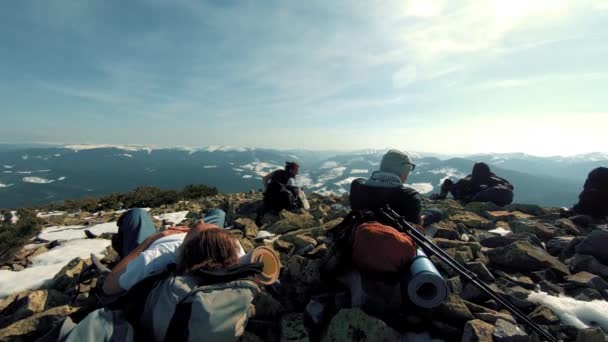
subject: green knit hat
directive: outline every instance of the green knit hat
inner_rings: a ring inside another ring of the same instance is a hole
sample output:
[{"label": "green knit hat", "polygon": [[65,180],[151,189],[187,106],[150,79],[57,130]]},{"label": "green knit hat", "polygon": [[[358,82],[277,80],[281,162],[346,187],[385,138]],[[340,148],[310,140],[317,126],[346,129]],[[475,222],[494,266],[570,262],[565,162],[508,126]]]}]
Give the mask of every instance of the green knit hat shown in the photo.
[{"label": "green knit hat", "polygon": [[409,156],[405,153],[397,150],[389,150],[383,157],[380,166],[380,170],[386,172],[390,172],[400,176],[401,174],[409,175],[409,174],[413,167],[413,165],[411,164]]}]

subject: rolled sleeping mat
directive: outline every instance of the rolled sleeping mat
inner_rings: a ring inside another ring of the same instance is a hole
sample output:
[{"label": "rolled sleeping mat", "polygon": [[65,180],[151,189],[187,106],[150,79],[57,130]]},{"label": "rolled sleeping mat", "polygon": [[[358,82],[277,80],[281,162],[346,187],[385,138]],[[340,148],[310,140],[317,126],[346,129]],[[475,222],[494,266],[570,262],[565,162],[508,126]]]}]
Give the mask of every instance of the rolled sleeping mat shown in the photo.
[{"label": "rolled sleeping mat", "polygon": [[402,295],[407,297],[418,307],[431,309],[440,305],[446,301],[449,290],[447,283],[427,256],[420,248],[417,248],[417,253],[402,283]]},{"label": "rolled sleeping mat", "polygon": [[239,264],[243,265],[244,264],[256,262],[260,262],[264,264],[262,272],[255,276],[256,281],[264,285],[270,285],[277,281],[280,273],[281,265],[279,255],[272,249],[264,246],[260,246],[239,258]]}]

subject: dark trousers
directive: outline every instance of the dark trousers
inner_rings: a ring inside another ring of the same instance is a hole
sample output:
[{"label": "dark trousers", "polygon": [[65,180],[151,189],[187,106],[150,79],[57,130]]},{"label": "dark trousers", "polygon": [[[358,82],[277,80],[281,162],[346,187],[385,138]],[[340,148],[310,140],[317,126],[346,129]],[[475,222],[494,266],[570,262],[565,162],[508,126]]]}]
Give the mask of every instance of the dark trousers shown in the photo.
[{"label": "dark trousers", "polygon": [[[144,210],[140,208],[134,208],[124,213],[119,219],[117,223],[118,227],[118,233],[112,238],[112,246],[122,259],[127,255],[147,238],[157,231],[153,223],[151,216]],[[203,217],[205,223],[217,225],[218,227],[223,228],[225,224],[225,212],[220,209],[214,208],[209,210],[207,214]]]}]

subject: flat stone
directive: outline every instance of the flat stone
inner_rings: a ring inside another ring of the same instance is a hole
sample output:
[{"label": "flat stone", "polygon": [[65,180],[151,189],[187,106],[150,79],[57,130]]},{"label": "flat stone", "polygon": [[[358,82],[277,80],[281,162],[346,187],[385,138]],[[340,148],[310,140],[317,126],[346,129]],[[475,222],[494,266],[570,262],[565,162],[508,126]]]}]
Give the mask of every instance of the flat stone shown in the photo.
[{"label": "flat stone", "polygon": [[576,338],[576,342],[604,342],[608,340],[608,338],[601,328],[595,327],[597,328],[591,328],[578,330],[577,336]]},{"label": "flat stone", "polygon": [[492,335],[495,342],[531,342],[531,338],[525,331],[515,324],[506,320],[502,319],[498,319],[495,324],[494,329]]},{"label": "flat stone", "polygon": [[492,263],[506,269],[525,272],[535,271],[549,268],[564,276],[570,274],[567,266],[554,257],[550,255],[544,250],[525,241],[516,241],[504,247],[495,248],[486,253]]},{"label": "flat stone", "polygon": [[487,268],[484,264],[478,261],[474,261],[476,262],[468,262],[466,265],[467,269],[468,269],[473,272],[482,280],[486,282],[494,282],[495,278],[492,274]]},{"label": "flat stone", "polygon": [[464,302],[459,296],[453,294],[449,294],[447,300],[436,309],[435,308],[436,313],[446,320],[454,320],[460,322],[464,322],[475,318]]},{"label": "flat stone", "polygon": [[299,313],[291,313],[284,315],[281,319],[281,341],[305,342],[309,342],[309,337],[308,332],[304,324],[303,314]]},{"label": "flat stone", "polygon": [[494,326],[478,319],[473,320],[469,321],[465,324],[464,330],[461,341],[464,342],[492,342],[492,335],[494,330]]},{"label": "flat stone", "polygon": [[310,246],[314,247],[318,244],[317,243],[316,239],[306,235],[298,235],[293,238],[293,243],[295,244],[296,248],[296,249],[300,249],[310,245]]},{"label": "flat stone", "polygon": [[574,285],[580,287],[592,288],[599,292],[608,289],[608,283],[600,277],[596,275],[592,274],[588,272],[580,272],[573,275],[566,277],[565,276],[565,280]]},{"label": "flat stone", "polygon": [[608,278],[608,266],[601,263],[594,257],[590,255],[580,254],[575,254],[573,258],[570,260],[569,265],[571,272],[577,272],[586,271],[590,273],[598,275],[605,278]]},{"label": "flat stone", "polygon": [[540,306],[533,311],[533,312],[529,314],[530,319],[541,325],[548,325],[559,324],[560,322],[559,318],[548,308],[544,306]]},{"label": "flat stone", "polygon": [[608,264],[608,231],[601,230],[597,230],[590,233],[581,243],[576,246],[576,252],[582,254],[586,254],[594,256],[599,261],[604,264]]},{"label": "flat stone", "polygon": [[532,220],[526,219],[521,220],[517,220],[510,222],[511,231],[514,233],[530,233],[535,235],[542,240],[547,240],[553,238],[556,234],[556,227],[548,224]]},{"label": "flat stone", "polygon": [[63,320],[67,316],[77,311],[77,309],[67,305],[63,305],[35,314],[27,318],[18,321],[0,330],[0,341],[34,341],[49,331],[53,327]]},{"label": "flat stone", "polygon": [[341,309],[332,319],[325,333],[321,339],[323,342],[346,341],[396,341],[401,340],[401,335],[397,331],[390,327],[384,321],[368,315],[358,308]]},{"label": "flat stone", "polygon": [[489,228],[491,223],[492,222],[484,218],[479,215],[472,212],[460,212],[456,214],[449,217],[450,220],[457,224],[461,223],[468,227],[481,229],[482,228]]}]

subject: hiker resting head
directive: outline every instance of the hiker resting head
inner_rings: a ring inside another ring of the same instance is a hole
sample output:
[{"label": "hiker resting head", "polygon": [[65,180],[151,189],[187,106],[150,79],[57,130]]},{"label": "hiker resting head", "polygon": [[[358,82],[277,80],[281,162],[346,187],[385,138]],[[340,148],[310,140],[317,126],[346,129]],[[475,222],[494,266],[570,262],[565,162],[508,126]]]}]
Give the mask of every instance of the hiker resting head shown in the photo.
[{"label": "hiker resting head", "polygon": [[485,163],[481,162],[474,164],[472,172],[472,177],[473,179],[484,180],[489,179],[492,175],[492,173],[489,166]]},{"label": "hiker resting head", "polygon": [[299,172],[299,164],[295,162],[291,161],[287,161],[285,165],[285,170],[289,173],[290,173],[292,177],[295,177]]},{"label": "hiker resting head", "polygon": [[184,239],[183,245],[181,246],[182,250],[177,267],[177,271],[181,273],[202,269],[212,271],[222,270],[237,265],[238,261],[238,256],[237,252],[238,248],[232,235],[224,230],[215,228],[210,228],[196,230],[189,239]]},{"label": "hiker resting head", "polygon": [[408,155],[403,152],[396,150],[389,150],[382,158],[380,165],[380,171],[389,172],[398,175],[402,182],[406,181],[409,174],[415,167],[415,165],[411,163]]}]

